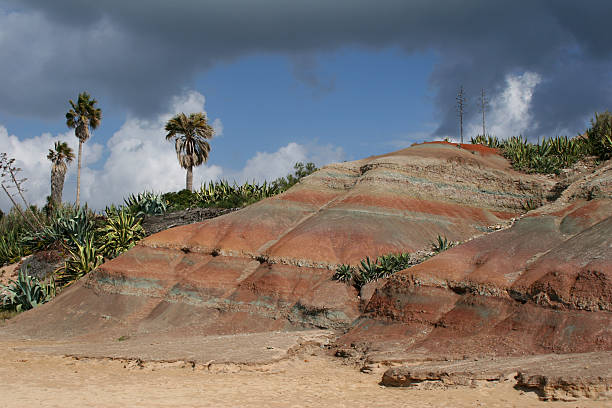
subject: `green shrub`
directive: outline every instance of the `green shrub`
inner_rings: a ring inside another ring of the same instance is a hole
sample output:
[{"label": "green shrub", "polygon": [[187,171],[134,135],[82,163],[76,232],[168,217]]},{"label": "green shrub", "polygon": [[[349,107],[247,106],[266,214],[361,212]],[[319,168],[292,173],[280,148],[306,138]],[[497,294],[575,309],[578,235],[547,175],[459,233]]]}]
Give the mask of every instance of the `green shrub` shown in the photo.
[{"label": "green shrub", "polygon": [[591,127],[586,132],[589,153],[597,157],[602,160],[607,160],[612,158],[612,114],[607,110],[602,114],[595,113],[595,120],[591,119]]},{"label": "green shrub", "polygon": [[502,147],[502,143],[497,137],[490,135],[478,135],[474,138],[471,138],[471,143],[474,144],[479,144],[487,146],[493,148],[500,148]]},{"label": "green shrub", "polygon": [[131,213],[139,217],[146,215],[161,215],[165,213],[167,209],[166,200],[160,195],[150,192],[144,192],[136,195],[132,194],[126,199],[124,199],[125,206],[128,208]]},{"label": "green shrub", "polygon": [[542,204],[543,203],[539,200],[535,199],[526,199],[522,204],[522,209],[526,212],[532,211],[533,210],[541,206]]},{"label": "green shrub", "polygon": [[168,209],[174,211],[183,210],[189,208],[197,207],[197,195],[189,190],[185,189],[178,192],[172,192],[166,193],[162,195],[162,199],[166,201]]},{"label": "green shrub", "polygon": [[187,208],[205,208],[209,207],[222,208],[233,208],[242,207],[283,192],[295,184],[304,177],[319,169],[312,163],[295,163],[294,172],[285,177],[281,177],[270,183],[266,181],[260,184],[246,182],[242,185],[235,183],[231,184],[226,180],[204,183],[198,191],[185,190],[163,194],[162,198],[167,204],[168,209],[174,211],[183,210]]},{"label": "green shrub", "polygon": [[271,183],[281,192],[285,191],[291,187],[296,184],[303,178],[313,173],[318,170],[314,163],[310,162],[306,163],[299,162],[294,165],[294,172],[284,177],[279,178]]},{"label": "green shrub", "polygon": [[377,279],[378,277],[378,269],[376,263],[372,263],[369,257],[365,257],[367,258],[361,260],[360,264],[357,268],[357,272],[354,276],[354,281],[357,287],[361,287],[366,284]]},{"label": "green shrub", "polygon": [[0,266],[13,263],[19,261],[21,257],[25,256],[31,253],[31,249],[24,245],[22,241],[22,236],[31,232],[31,226],[22,217],[17,210],[14,208],[6,214],[0,220]]},{"label": "green shrub", "polygon": [[195,192],[197,202],[199,206],[210,207],[233,208],[251,204],[260,200],[277,194],[279,190],[271,184],[265,182],[262,184],[244,182],[241,186],[236,183],[230,185],[227,181],[218,181],[204,184],[199,191]]},{"label": "green shrub", "polygon": [[5,292],[1,295],[2,299],[2,306],[5,308],[14,308],[17,312],[31,309],[54,298],[56,292],[54,279],[47,284],[40,282],[37,278],[29,276],[26,272],[20,271],[16,280],[10,280],[8,286],[0,286]]},{"label": "green shrub", "polygon": [[0,237],[0,266],[17,262],[24,256],[26,255],[26,250],[20,240],[18,231],[14,229],[4,231]]}]

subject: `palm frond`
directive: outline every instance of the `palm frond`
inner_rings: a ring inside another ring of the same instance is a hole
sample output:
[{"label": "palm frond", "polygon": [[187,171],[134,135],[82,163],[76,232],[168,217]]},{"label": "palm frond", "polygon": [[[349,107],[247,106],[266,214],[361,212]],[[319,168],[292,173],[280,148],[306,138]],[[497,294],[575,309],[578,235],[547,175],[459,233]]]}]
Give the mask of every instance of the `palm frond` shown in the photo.
[{"label": "palm frond", "polygon": [[188,168],[200,165],[207,161],[211,147],[207,140],[213,137],[214,133],[214,129],[207,123],[207,119],[205,113],[192,113],[188,116],[182,112],[169,119],[165,126],[166,136],[166,141],[174,140],[178,161],[182,168]]}]

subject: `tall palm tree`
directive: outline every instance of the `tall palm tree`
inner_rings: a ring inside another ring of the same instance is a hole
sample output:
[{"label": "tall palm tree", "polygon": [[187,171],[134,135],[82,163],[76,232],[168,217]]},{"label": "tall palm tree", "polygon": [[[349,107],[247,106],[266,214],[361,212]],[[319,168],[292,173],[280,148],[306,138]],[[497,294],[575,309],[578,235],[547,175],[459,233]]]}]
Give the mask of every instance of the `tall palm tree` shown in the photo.
[{"label": "tall palm tree", "polygon": [[165,126],[165,130],[167,131],[166,140],[170,141],[174,139],[177,156],[180,165],[187,170],[186,179],[186,189],[192,191],[193,189],[193,166],[198,166],[207,161],[210,150],[210,145],[206,139],[211,139],[215,133],[213,129],[207,122],[206,114],[201,113],[193,113],[188,116],[183,113],[179,113],[168,121]]},{"label": "tall palm tree", "polygon": [[62,196],[65,177],[67,170],[67,163],[71,163],[74,158],[74,154],[73,151],[66,142],[55,142],[54,149],[50,149],[47,158],[52,162],[51,175],[51,205],[56,208],[62,203]]},{"label": "tall palm tree", "polygon": [[76,104],[71,100],[68,100],[72,108],[66,113],[67,127],[75,129],[75,135],[79,140],[78,161],[77,184],[76,202],[77,208],[80,204],[80,182],[82,158],[82,144],[87,141],[90,136],[90,130],[96,129],[99,125],[101,121],[101,109],[95,107],[97,100],[91,98],[87,92],[83,92],[78,95],[78,99]]}]

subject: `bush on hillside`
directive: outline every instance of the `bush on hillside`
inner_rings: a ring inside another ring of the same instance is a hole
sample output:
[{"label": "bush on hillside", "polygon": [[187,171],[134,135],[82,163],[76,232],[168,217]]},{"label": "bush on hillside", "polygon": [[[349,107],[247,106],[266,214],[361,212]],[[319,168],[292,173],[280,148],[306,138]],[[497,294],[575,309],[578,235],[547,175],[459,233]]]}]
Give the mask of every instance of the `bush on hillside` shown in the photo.
[{"label": "bush on hillside", "polygon": [[516,170],[524,171],[530,173],[558,174],[561,169],[570,167],[579,160],[586,156],[588,150],[584,139],[579,138],[557,137],[545,139],[540,144],[534,144],[529,142],[521,136],[516,136],[506,139],[499,139],[493,136],[483,137],[481,135],[471,139],[471,143],[475,144],[479,144],[498,149],[501,151],[502,155],[508,159]]},{"label": "bush on hillside", "polygon": [[521,136],[504,139],[499,139],[491,135],[486,136],[480,135],[471,139],[471,143],[484,145],[493,148],[499,149],[504,156],[509,159],[515,169],[533,173],[558,174],[561,169],[570,167],[578,161],[588,156],[594,156],[600,160],[607,160],[612,158],[612,113],[607,111],[601,114],[595,113],[595,118],[591,120],[591,126],[586,132],[585,137],[580,136],[572,138],[561,136],[543,139],[541,143],[535,144],[529,142]]},{"label": "bush on hillside", "polygon": [[602,160],[607,160],[612,158],[612,114],[607,110],[602,114],[595,113],[595,120],[591,119],[591,127],[586,132],[586,139],[587,141],[589,154],[596,156]]},{"label": "bush on hillside", "polygon": [[306,163],[299,162],[294,165],[294,172],[284,177],[279,178],[272,182],[281,192],[288,190],[291,187],[299,182],[303,178],[313,173],[318,170],[314,163],[310,162]]}]

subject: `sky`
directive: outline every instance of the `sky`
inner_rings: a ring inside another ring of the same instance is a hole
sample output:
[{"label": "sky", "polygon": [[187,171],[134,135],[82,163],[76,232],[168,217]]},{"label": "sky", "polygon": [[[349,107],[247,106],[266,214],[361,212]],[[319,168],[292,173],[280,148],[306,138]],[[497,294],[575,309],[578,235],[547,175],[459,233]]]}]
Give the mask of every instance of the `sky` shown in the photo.
[{"label": "sky", "polygon": [[[468,138],[482,132],[478,97],[484,88],[488,101],[486,115],[487,133],[503,138],[521,134],[533,140],[556,135],[574,136],[585,131],[594,113],[612,107],[612,49],[608,25],[612,4],[609,0],[572,1],[368,0],[256,0],[120,0],[0,0],[0,150],[15,158],[26,180],[26,197],[41,206],[49,192],[50,163],[45,156],[56,140],[67,141],[76,152],[77,139],[64,122],[69,100],[86,90],[95,97],[103,113],[102,123],[85,145],[81,197],[97,210],[139,191],[176,192],[185,186],[185,170],[179,167],[172,143],[164,141],[164,123],[177,112],[205,112],[216,133],[208,162],[194,170],[194,187],[213,179],[270,181],[291,172],[294,163],[310,161],[320,165],[394,151],[422,141],[460,137],[455,98],[461,85],[466,93],[464,137]],[[76,161],[70,165],[64,190],[64,201],[74,200],[76,187]],[[7,197],[0,196],[0,210],[11,208]]]}]

